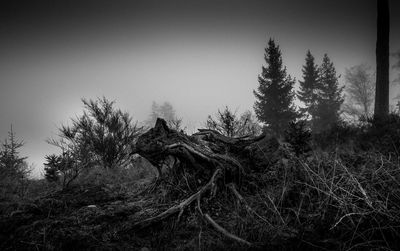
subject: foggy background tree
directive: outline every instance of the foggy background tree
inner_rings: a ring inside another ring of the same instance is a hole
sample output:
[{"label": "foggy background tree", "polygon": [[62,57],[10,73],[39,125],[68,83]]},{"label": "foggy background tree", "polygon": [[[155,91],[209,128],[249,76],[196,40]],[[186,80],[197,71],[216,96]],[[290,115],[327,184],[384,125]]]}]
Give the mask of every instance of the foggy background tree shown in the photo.
[{"label": "foggy background tree", "polygon": [[318,82],[319,74],[318,70],[318,66],[315,64],[315,60],[309,49],[306,55],[305,64],[302,69],[303,77],[303,81],[299,81],[300,86],[299,87],[299,91],[297,92],[297,96],[300,101],[304,103],[305,107],[300,109],[300,111],[304,117],[310,115],[312,120],[315,115],[315,108],[317,100]]},{"label": "foggy background tree", "polygon": [[258,123],[254,115],[251,111],[247,111],[243,113],[240,117],[234,112],[233,112],[226,106],[223,111],[218,110],[217,114],[213,117],[209,115],[206,122],[206,127],[210,129],[215,130],[224,135],[230,137],[255,136],[261,134],[262,128]]},{"label": "foggy background tree", "polygon": [[255,114],[249,110],[248,110],[241,114],[239,121],[240,119],[241,130],[239,130],[239,132],[238,136],[246,136],[250,135],[253,136],[257,136],[261,134],[262,132],[262,127],[261,127]]},{"label": "foggy background tree", "polygon": [[161,105],[157,104],[154,100],[152,103],[151,110],[149,117],[145,122],[145,125],[150,128],[154,126],[156,122],[157,118],[163,118],[167,123],[169,127],[173,129],[178,131],[187,129],[183,126],[183,121],[182,119],[177,117],[176,114],[175,110],[170,102],[165,102]]},{"label": "foggy background tree", "polygon": [[342,94],[344,87],[339,87],[338,77],[333,63],[326,53],[323,58],[321,66],[319,68],[319,82],[318,89],[317,104],[315,110],[315,116],[313,119],[313,131],[318,132],[329,129],[332,125],[339,121],[341,105],[343,104],[344,100]]},{"label": "foggy background tree", "polygon": [[388,115],[389,111],[389,43],[390,23],[389,0],[377,0],[377,31],[376,54],[376,86],[375,101],[374,116],[378,118],[384,117]]},{"label": "foggy background tree", "polygon": [[60,155],[47,155],[46,174],[49,179],[53,178],[55,172],[62,173],[73,178],[77,176],[80,170],[97,165],[106,168],[113,168],[117,166],[125,166],[130,162],[130,158],[134,153],[134,147],[135,141],[141,130],[136,124],[132,123],[132,119],[129,114],[120,110],[114,108],[114,101],[110,101],[103,97],[96,100],[90,100],[82,99],[84,106],[84,114],[76,119],[72,119],[72,126],[67,126],[63,125],[60,129],[60,139],[56,140],[52,139],[48,140],[49,143],[59,147],[62,151]]},{"label": "foggy background tree", "polygon": [[262,73],[258,76],[259,85],[258,89],[253,91],[256,98],[254,109],[258,119],[265,124],[266,128],[271,130],[274,134],[282,135],[289,122],[299,117],[293,103],[295,94],[293,88],[295,81],[291,76],[287,74],[286,69],[283,65],[281,51],[271,38],[268,43],[268,46],[265,50],[264,58],[267,65],[262,67]]},{"label": "foggy background tree", "polygon": [[345,86],[346,97],[346,101],[344,105],[343,109],[346,114],[360,118],[361,117],[369,118],[372,114],[373,102],[374,104],[375,88],[374,75],[372,72],[372,68],[364,64],[360,64],[346,69],[345,76],[346,88]]}]

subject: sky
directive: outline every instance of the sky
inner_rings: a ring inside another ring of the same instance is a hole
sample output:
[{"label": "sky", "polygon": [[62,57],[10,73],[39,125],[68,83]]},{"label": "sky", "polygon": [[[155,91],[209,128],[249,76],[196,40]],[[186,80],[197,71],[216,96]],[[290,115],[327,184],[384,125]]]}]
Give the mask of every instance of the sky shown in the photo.
[{"label": "sky", "polygon": [[[375,67],[376,20],[376,0],[370,0],[259,0],[174,0],[118,1],[90,0],[70,1],[66,0],[14,1],[5,0],[0,5],[0,138],[5,139],[11,124],[18,138],[23,139],[25,144],[20,153],[35,167],[33,177],[40,177],[45,155],[57,152],[56,148],[44,142],[49,138],[57,138],[58,128],[83,112],[82,98],[93,99],[103,96],[116,101],[116,107],[130,113],[134,120],[143,121],[148,118],[153,100],[159,103],[169,101],[190,131],[201,127],[209,114],[214,114],[226,105],[239,113],[252,109],[255,99],[252,91],[258,87],[257,78],[264,63],[263,53],[269,38],[273,38],[280,47],[288,73],[300,80],[306,52],[310,49],[319,64],[325,52],[332,59],[338,73],[343,76],[346,68],[363,63]],[[390,52],[400,51],[400,1],[390,0],[391,16]],[[398,95],[398,86],[392,84],[390,96]],[[398,73],[391,69],[392,79]],[[344,78],[340,77],[339,82],[344,85]]]}]

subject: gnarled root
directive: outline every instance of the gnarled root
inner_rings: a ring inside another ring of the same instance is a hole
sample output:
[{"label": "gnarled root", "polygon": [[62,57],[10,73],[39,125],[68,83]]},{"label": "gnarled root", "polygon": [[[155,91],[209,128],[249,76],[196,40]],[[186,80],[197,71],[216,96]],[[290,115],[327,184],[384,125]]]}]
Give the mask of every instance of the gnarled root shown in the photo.
[{"label": "gnarled root", "polygon": [[210,190],[212,192],[216,189],[215,183],[216,181],[221,174],[221,169],[217,169],[212,176],[209,182],[204,186],[197,192],[177,205],[174,206],[165,211],[158,215],[144,220],[133,225],[133,228],[142,228],[148,226],[152,224],[160,221],[178,212],[179,212],[178,219],[179,220],[184,211],[184,209],[197,199],[199,205],[201,197],[205,192]]},{"label": "gnarled root", "polygon": [[[226,237],[248,246],[253,244],[229,232],[213,220],[210,215],[202,210],[201,205],[204,194],[209,192],[210,198],[215,196],[217,187],[216,182],[223,179],[224,183],[232,183],[240,184],[245,171],[239,160],[233,157],[230,149],[234,149],[237,152],[252,143],[262,139],[262,137],[256,138],[250,138],[246,137],[238,138],[230,138],[211,130],[200,130],[200,132],[192,136],[188,136],[168,128],[166,123],[163,119],[158,119],[155,126],[139,138],[136,147],[139,154],[148,159],[150,162],[161,166],[170,155],[179,160],[180,164],[172,163],[167,168],[174,171],[164,178],[180,182],[180,175],[183,174],[186,183],[190,190],[189,183],[185,175],[187,169],[192,176],[192,180],[199,183],[204,182],[208,182],[198,190],[198,191],[170,208],[154,216],[138,222],[127,229],[141,229],[163,220],[173,215],[178,214],[177,219],[178,222],[188,206],[196,201],[196,210],[200,216],[204,221]],[[234,185],[230,185],[231,189],[234,194],[248,210],[256,214],[247,204],[237,191]],[[208,181],[204,180],[211,176]]]},{"label": "gnarled root", "polygon": [[[203,186],[200,190],[186,199],[180,203],[157,215],[144,220],[133,225],[133,228],[143,228],[155,223],[163,220],[174,214],[179,212],[177,221],[179,221],[186,207],[188,207],[192,202],[197,201],[196,207],[199,213],[205,221],[209,223],[215,229],[226,237],[248,246],[252,245],[251,243],[229,232],[224,228],[218,224],[207,214],[203,214],[201,207],[201,199],[202,195],[208,191],[210,191],[212,197],[215,196],[216,190],[216,182],[219,177],[221,177],[222,171],[219,167],[213,174],[211,178],[207,184]],[[231,185],[232,189],[237,192],[233,185]],[[236,193],[242,198],[240,194]]]}]

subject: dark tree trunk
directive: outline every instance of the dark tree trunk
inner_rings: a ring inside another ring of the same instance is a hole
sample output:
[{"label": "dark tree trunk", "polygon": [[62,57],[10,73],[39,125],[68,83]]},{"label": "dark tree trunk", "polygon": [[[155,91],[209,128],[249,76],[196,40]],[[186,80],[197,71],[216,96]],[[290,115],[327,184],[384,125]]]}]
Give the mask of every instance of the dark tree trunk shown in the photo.
[{"label": "dark tree trunk", "polygon": [[389,33],[390,29],[389,10],[389,0],[377,0],[377,32],[376,55],[376,84],[375,105],[375,109],[374,111],[375,117],[384,117],[388,115],[389,111]]}]

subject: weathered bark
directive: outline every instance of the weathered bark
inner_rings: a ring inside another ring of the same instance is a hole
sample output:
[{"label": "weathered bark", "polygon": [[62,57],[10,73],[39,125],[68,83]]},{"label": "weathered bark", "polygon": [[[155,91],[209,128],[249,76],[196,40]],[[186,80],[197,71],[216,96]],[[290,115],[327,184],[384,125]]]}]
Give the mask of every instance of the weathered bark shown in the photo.
[{"label": "weathered bark", "polygon": [[[158,118],[155,127],[139,137],[136,145],[137,153],[149,160],[152,164],[158,168],[160,176],[162,174],[161,169],[166,160],[172,157],[176,159],[168,169],[174,169],[173,176],[189,173],[196,182],[198,181],[196,192],[192,192],[190,196],[177,200],[177,204],[173,205],[167,209],[146,219],[140,221],[133,225],[131,229],[141,229],[162,221],[169,217],[177,214],[178,223],[186,208],[196,201],[196,209],[201,219],[226,237],[246,245],[252,245],[249,242],[231,233],[214,221],[208,213],[203,211],[201,206],[203,197],[215,198],[217,191],[231,191],[232,195],[238,199],[238,203],[244,206],[248,212],[260,217],[245,201],[236,188],[241,182],[248,170],[244,170],[243,159],[247,159],[246,166],[258,168],[256,165],[248,165],[250,159],[259,157],[265,159],[265,153],[274,152],[279,148],[279,144],[276,140],[266,139],[265,136],[232,138],[224,136],[215,131],[206,129],[201,129],[196,133],[191,136],[170,129],[164,120]],[[179,179],[179,177],[168,177],[168,173],[165,177],[159,176],[160,180],[167,179]],[[175,172],[181,169],[185,169],[179,172]],[[198,186],[200,184],[206,184],[202,186]]]},{"label": "weathered bark", "polygon": [[206,171],[210,174],[220,167],[226,177],[237,178],[241,175],[243,167],[237,159],[232,157],[231,153],[242,152],[253,143],[258,142],[264,138],[264,136],[254,138],[250,137],[231,138],[224,136],[213,130],[200,130],[192,136],[188,136],[169,128],[164,120],[158,119],[154,128],[151,129],[140,137],[137,142],[136,147],[138,153],[145,158],[156,167],[161,175],[161,169],[164,162],[169,156],[173,156],[193,169]]},{"label": "weathered bark", "polygon": [[374,116],[378,118],[387,116],[389,112],[389,41],[390,23],[389,4],[389,0],[377,0],[377,32],[376,55],[376,86],[375,103]]}]

